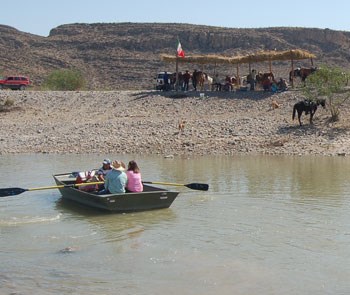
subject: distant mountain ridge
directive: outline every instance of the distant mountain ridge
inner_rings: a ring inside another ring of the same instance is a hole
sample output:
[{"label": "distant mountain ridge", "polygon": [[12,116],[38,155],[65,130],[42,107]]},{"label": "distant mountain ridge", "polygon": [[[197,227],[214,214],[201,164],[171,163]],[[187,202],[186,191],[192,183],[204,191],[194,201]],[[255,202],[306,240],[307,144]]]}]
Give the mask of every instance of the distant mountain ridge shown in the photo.
[{"label": "distant mountain ridge", "polygon": [[[44,37],[22,32],[11,27],[0,25],[0,72],[4,75],[15,73],[29,75],[33,81],[34,85],[40,85],[45,78],[53,69],[72,68],[80,70],[88,80],[88,88],[97,90],[120,89],[150,89],[154,82],[153,78],[158,70],[174,70],[175,65],[163,63],[160,59],[160,53],[175,54],[177,38],[180,39],[186,54],[220,54],[230,56],[256,52],[260,50],[283,50],[299,48],[304,49],[316,54],[315,64],[327,64],[350,70],[350,32],[326,29],[279,27],[251,29],[217,27],[187,24],[163,23],[98,23],[94,24],[68,24],[59,26],[51,30],[48,37]],[[275,62],[272,67],[278,71],[287,70],[291,67],[288,62]],[[233,66],[220,66],[214,69],[221,72],[234,72]],[[181,70],[199,68],[199,65],[182,65]],[[212,74],[215,65],[206,65],[205,70]],[[266,64],[256,64],[256,68],[268,69]],[[247,72],[247,66],[242,64],[242,72]],[[300,61],[300,64],[309,64],[309,61]]]}]

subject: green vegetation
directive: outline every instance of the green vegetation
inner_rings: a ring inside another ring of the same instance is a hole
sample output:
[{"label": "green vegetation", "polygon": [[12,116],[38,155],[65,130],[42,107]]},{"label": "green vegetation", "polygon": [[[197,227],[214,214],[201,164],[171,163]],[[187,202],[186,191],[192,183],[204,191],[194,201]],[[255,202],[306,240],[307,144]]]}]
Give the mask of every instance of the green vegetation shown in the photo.
[{"label": "green vegetation", "polygon": [[4,103],[5,108],[6,107],[10,107],[14,105],[14,100],[10,98],[7,98]]},{"label": "green vegetation", "polygon": [[331,121],[335,122],[339,120],[341,108],[345,101],[350,98],[349,90],[346,87],[350,78],[350,74],[345,72],[338,68],[323,66],[314,73],[307,78],[304,89],[304,93],[307,98],[315,101],[316,99],[321,98],[326,98],[326,102],[327,106],[331,113]]},{"label": "green vegetation", "polygon": [[7,112],[11,110],[11,107],[15,106],[14,105],[14,100],[10,98],[8,98],[4,101],[0,100],[0,112]]},{"label": "green vegetation", "polygon": [[69,91],[80,90],[84,88],[85,86],[85,80],[81,73],[79,71],[75,70],[63,69],[65,70],[57,70],[52,72],[43,83],[43,89],[54,90]]}]

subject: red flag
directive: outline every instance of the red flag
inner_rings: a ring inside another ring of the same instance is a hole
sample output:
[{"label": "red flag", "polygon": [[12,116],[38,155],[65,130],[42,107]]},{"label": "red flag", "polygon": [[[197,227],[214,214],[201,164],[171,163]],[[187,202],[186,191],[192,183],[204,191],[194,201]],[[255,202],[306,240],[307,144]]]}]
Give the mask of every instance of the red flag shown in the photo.
[{"label": "red flag", "polygon": [[184,58],[185,57],[185,53],[182,48],[180,41],[178,41],[177,52],[177,56],[180,57]]}]

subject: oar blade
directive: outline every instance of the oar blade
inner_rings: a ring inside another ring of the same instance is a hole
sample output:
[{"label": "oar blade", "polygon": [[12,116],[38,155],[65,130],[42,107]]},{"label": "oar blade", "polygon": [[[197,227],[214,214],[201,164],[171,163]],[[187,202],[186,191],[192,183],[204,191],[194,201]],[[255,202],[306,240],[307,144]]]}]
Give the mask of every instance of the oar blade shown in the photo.
[{"label": "oar blade", "polygon": [[4,188],[0,189],[0,197],[4,197],[17,195],[22,193],[26,191],[27,191],[27,189],[19,188],[15,187],[13,188]]},{"label": "oar blade", "polygon": [[188,188],[195,190],[199,190],[206,191],[209,189],[209,185],[208,184],[200,183],[183,184],[175,183],[157,182],[144,181],[143,182],[143,183],[148,184],[158,184],[163,185],[180,186],[185,186]]},{"label": "oar blade", "polygon": [[198,183],[193,183],[189,184],[186,184],[185,186],[191,189],[195,190],[208,191],[209,187],[209,185],[208,184]]}]

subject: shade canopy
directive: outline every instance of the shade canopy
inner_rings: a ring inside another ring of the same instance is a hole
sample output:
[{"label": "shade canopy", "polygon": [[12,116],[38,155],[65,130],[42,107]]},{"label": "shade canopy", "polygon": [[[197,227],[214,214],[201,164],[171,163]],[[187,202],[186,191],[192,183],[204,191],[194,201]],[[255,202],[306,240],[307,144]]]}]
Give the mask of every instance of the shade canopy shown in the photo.
[{"label": "shade canopy", "polygon": [[187,56],[184,58],[177,58],[175,55],[161,54],[161,59],[166,62],[194,63],[201,64],[237,64],[252,63],[268,61],[298,60],[309,59],[313,59],[317,57],[315,55],[305,50],[297,49],[291,49],[293,50],[277,51],[261,51],[254,54],[244,55],[240,55],[231,57],[218,55],[197,55]]}]

